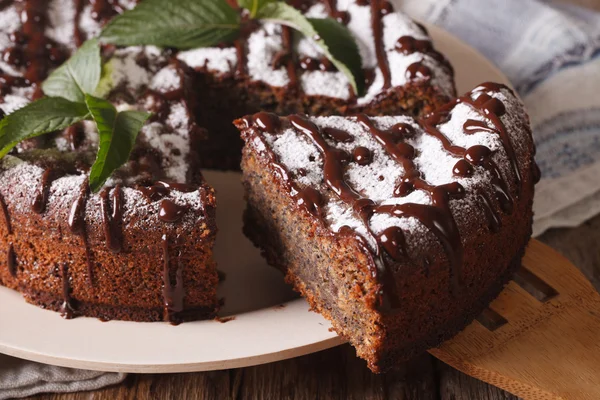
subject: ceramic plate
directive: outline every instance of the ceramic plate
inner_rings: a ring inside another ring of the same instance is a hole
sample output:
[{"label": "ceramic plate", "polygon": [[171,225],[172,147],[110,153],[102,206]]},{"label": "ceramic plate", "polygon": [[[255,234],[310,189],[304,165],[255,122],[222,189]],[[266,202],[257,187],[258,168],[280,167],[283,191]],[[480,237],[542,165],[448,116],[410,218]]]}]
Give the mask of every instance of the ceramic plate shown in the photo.
[{"label": "ceramic plate", "polygon": [[[51,364],[96,370],[151,373],[181,372],[226,369],[260,364],[299,356],[338,345],[343,342],[330,329],[330,324],[318,314],[309,311],[307,303],[295,295],[285,284],[279,271],[267,266],[259,253],[243,235],[241,223],[244,205],[239,173],[206,172],[206,178],[216,188],[218,195],[218,225],[220,230],[215,251],[219,267],[228,276],[220,288],[220,295],[226,298],[226,305],[221,313],[222,317],[234,316],[229,322],[203,321],[172,326],[166,323],[138,323],[117,321],[105,322],[90,318],[62,319],[59,314],[27,304],[18,293],[0,286],[0,352],[18,357]],[[434,26],[427,26],[438,49],[448,57],[455,68],[459,94],[464,92],[487,80],[506,82],[506,78],[484,57],[456,38]]]}]

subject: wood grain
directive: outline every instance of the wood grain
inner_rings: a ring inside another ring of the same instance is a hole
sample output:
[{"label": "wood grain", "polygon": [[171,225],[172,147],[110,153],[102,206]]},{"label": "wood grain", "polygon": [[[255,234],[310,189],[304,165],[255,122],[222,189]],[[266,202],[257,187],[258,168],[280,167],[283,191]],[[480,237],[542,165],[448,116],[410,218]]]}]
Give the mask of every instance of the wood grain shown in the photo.
[{"label": "wood grain", "polygon": [[600,329],[600,296],[581,272],[563,257],[547,246],[533,240],[529,245],[522,264],[531,278],[537,277],[553,288],[548,290],[553,296],[546,301],[539,301],[513,281],[489,307],[504,318],[506,323],[492,332],[479,323],[472,324],[453,339],[430,351],[434,356],[466,373],[529,399],[548,399],[591,400],[600,399],[600,385],[597,378],[600,364],[600,345],[596,339]]}]

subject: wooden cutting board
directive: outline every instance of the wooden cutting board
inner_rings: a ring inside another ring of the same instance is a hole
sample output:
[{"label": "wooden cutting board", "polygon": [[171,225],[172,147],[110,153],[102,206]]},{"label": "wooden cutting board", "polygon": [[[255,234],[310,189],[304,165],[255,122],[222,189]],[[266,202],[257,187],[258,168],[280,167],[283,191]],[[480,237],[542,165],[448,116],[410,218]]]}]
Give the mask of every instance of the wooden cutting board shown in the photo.
[{"label": "wooden cutting board", "polygon": [[580,271],[561,255],[536,240],[532,240],[524,257],[521,269],[500,295],[479,318],[453,339],[430,351],[431,354],[462,372],[506,390],[527,400],[531,399],[600,400],[600,296]]}]

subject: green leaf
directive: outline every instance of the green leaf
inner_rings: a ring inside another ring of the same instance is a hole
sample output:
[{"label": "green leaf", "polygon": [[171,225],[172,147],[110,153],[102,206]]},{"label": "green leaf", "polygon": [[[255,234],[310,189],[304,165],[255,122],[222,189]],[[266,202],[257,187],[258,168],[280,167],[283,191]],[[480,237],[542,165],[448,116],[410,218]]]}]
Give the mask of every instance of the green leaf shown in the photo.
[{"label": "green leaf", "polygon": [[39,136],[48,133],[65,129],[71,125],[86,119],[90,116],[86,104],[79,103],[75,103],[60,97],[55,98],[45,97],[26,106],[5,117],[0,123],[0,159],[4,156],[21,141]]},{"label": "green leaf", "polygon": [[100,52],[100,47],[97,39],[91,39],[84,43],[80,49],[65,63],[51,74],[42,85],[42,89],[47,96],[56,97],[62,97],[70,101],[84,103],[86,93],[94,93],[100,79],[102,62]]},{"label": "green leaf", "polygon": [[364,73],[362,67],[362,61],[359,50],[354,38],[348,29],[338,22],[330,18],[320,19],[307,18],[300,12],[288,4],[281,2],[275,2],[264,5],[257,15],[257,19],[278,23],[289,26],[299,31],[308,38],[312,38],[321,49],[326,57],[336,66],[338,70],[346,75],[356,93],[360,98],[365,92]]},{"label": "green leaf", "polygon": [[238,0],[238,5],[242,8],[247,9],[250,13],[250,18],[255,18],[260,10],[266,5],[277,0]]},{"label": "green leaf", "polygon": [[137,136],[150,114],[143,112],[133,111],[117,112],[116,108],[108,101],[86,94],[85,100],[90,113],[96,123],[99,133],[99,147],[97,157],[90,171],[90,187],[93,192],[100,190],[106,181],[114,171],[123,165],[129,160],[130,154],[136,142]]},{"label": "green leaf", "polygon": [[161,47],[172,47],[180,49],[186,49],[211,46],[222,42],[234,40],[240,32],[240,15],[224,0],[145,0],[134,8],[113,19],[102,32],[101,39],[105,42],[126,46],[131,45],[155,45]]}]

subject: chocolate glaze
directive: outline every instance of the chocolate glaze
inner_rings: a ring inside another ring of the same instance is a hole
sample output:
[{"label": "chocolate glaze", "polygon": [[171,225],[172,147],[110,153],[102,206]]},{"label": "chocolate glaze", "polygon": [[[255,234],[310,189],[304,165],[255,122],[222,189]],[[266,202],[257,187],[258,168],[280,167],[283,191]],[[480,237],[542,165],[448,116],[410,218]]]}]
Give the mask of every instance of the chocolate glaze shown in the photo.
[{"label": "chocolate glaze", "polygon": [[277,115],[272,113],[264,112],[258,112],[254,117],[253,121],[265,132],[273,132],[278,130],[280,126],[280,121]]},{"label": "chocolate glaze", "polygon": [[354,161],[358,164],[362,166],[368,165],[372,162],[373,158],[373,156],[371,152],[368,148],[360,146],[355,149],[354,148],[353,155]]},{"label": "chocolate glaze", "polygon": [[315,189],[311,187],[306,187],[299,192],[297,196],[298,198],[298,204],[305,207],[310,213],[318,217],[322,217],[322,207],[324,204],[324,200],[321,194]]},{"label": "chocolate glaze", "polygon": [[381,11],[386,9],[386,0],[371,0],[371,25],[375,43],[375,49],[378,66],[382,73],[384,82],[383,85],[383,89],[387,89],[391,87],[391,74],[384,44],[383,37],[383,25],[382,18],[385,13]]},{"label": "chocolate glaze", "polygon": [[[460,184],[454,183],[438,186],[431,185],[421,178],[421,175],[413,161],[415,154],[414,148],[406,142],[399,142],[398,135],[378,129],[366,115],[362,114],[357,116],[357,120],[378,140],[389,155],[403,166],[404,173],[396,190],[397,194],[408,194],[415,188],[428,192],[432,200],[432,205],[424,205],[411,203],[392,206],[378,206],[375,212],[386,213],[398,217],[413,217],[418,220],[437,236],[446,251],[450,264],[452,275],[456,286],[460,283],[462,260],[462,249],[459,232],[449,206],[449,199],[454,198],[460,198],[464,196],[464,190]],[[438,130],[435,135],[443,136]]]},{"label": "chocolate glaze", "polygon": [[14,247],[12,243],[9,243],[9,244],[7,252],[7,267],[9,272],[12,277],[16,277],[17,275],[17,265],[16,256],[14,251]]},{"label": "chocolate glaze", "polygon": [[406,75],[407,79],[410,81],[426,79],[430,79],[433,75],[432,70],[421,62],[417,62],[412,64],[407,68]]},{"label": "chocolate glaze", "polygon": [[178,205],[172,201],[167,199],[161,201],[159,213],[159,219],[165,222],[169,222],[170,223],[179,221],[183,216],[187,210],[187,207],[185,207]]},{"label": "chocolate glaze", "polygon": [[44,213],[47,204],[50,186],[54,178],[55,172],[52,168],[47,168],[43,173],[37,188],[35,196],[32,203],[32,209],[35,213],[40,214]]},{"label": "chocolate glaze", "polygon": [[8,234],[12,234],[12,227],[8,208],[3,196],[0,193],[0,209],[4,218],[4,220],[7,231]]},{"label": "chocolate glaze", "polygon": [[41,90],[37,85],[48,76],[48,71],[63,63],[66,59],[69,52],[64,46],[57,43],[45,36],[45,29],[48,23],[46,12],[48,8],[46,0],[23,0],[14,4],[20,14],[22,24],[19,30],[10,35],[12,46],[7,47],[3,52],[2,56],[3,60],[22,72],[24,78],[14,77],[0,70],[0,94],[6,95],[13,86],[34,86],[34,99],[41,97]]},{"label": "chocolate glaze", "polygon": [[107,246],[112,252],[119,253],[122,249],[122,234],[120,230],[120,224],[122,217],[122,206],[121,189],[118,184],[111,193],[111,188],[105,188],[100,192],[103,227]]},{"label": "chocolate glaze", "polygon": [[350,143],[354,141],[354,137],[347,132],[336,128],[326,127],[328,128],[323,128],[323,134],[327,136],[329,138],[337,142],[348,143]]},{"label": "chocolate glaze", "polygon": [[416,52],[424,54],[433,58],[445,67],[451,73],[453,73],[453,68],[447,59],[442,54],[435,50],[431,41],[429,40],[419,40],[411,36],[402,36],[396,41],[395,50],[405,55],[413,54]]},{"label": "chocolate glaze", "polygon": [[284,49],[283,51],[285,56],[285,60],[286,68],[288,73],[289,81],[289,87],[299,91],[298,78],[296,70],[296,66],[295,57],[293,49],[293,29],[287,26],[282,26],[282,37]]},{"label": "chocolate glaze", "polygon": [[75,315],[75,307],[71,295],[71,286],[70,281],[68,263],[61,263],[62,289],[63,303],[61,307],[61,314],[64,318],[68,319],[72,319]]},{"label": "chocolate glaze", "polygon": [[325,0],[324,2],[326,6],[329,16],[336,20],[340,23],[346,25],[350,22],[350,13],[343,11],[339,11],[336,6],[337,0]]},{"label": "chocolate glaze", "polygon": [[163,262],[163,300],[166,317],[169,322],[174,325],[178,324],[177,318],[177,314],[183,311],[184,307],[184,302],[185,292],[182,267],[179,256],[177,259],[179,264],[176,271],[176,281],[175,286],[171,285],[170,268],[171,259],[169,253],[169,240],[167,235],[163,235],[162,238]]},{"label": "chocolate glaze", "polygon": [[81,237],[85,252],[87,270],[88,272],[88,281],[90,285],[94,285],[94,271],[91,256],[91,251],[88,240],[85,219],[86,207],[89,194],[89,180],[85,179],[81,186],[79,194],[73,203],[71,207],[68,220],[68,224],[73,234]]}]

